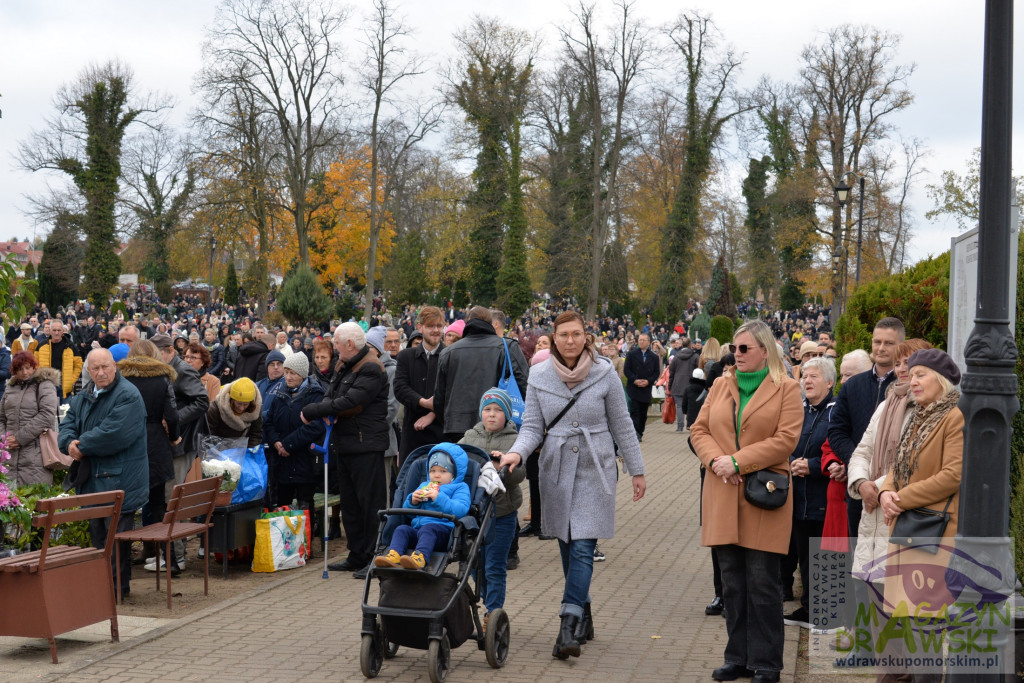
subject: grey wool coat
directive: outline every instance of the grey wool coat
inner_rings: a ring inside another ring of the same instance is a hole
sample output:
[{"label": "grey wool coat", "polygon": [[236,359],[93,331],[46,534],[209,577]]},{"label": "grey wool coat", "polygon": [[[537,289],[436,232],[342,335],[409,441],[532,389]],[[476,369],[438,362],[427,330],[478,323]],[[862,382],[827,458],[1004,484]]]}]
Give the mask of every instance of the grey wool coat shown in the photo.
[{"label": "grey wool coat", "polygon": [[11,450],[11,459],[7,464],[10,470],[11,477],[17,486],[26,486],[34,484],[52,484],[54,474],[43,466],[39,436],[47,429],[54,429],[59,406],[57,393],[60,382],[60,373],[52,368],[39,368],[28,381],[23,382],[13,377],[7,382],[7,389],[0,403],[0,435],[11,432],[22,446]]},{"label": "grey wool coat", "polygon": [[550,359],[532,368],[529,378],[525,412],[520,434],[510,451],[528,457],[538,457],[534,452],[543,439],[544,426],[552,421],[575,394],[579,399],[550,431],[539,455],[539,480],[542,508],[542,532],[565,541],[576,539],[610,538],[614,537],[617,472],[614,443],[618,446],[630,473],[641,476],[645,471],[639,443],[629,417],[621,382],[611,362],[603,357],[597,357],[585,380],[571,390],[558,376]]}]

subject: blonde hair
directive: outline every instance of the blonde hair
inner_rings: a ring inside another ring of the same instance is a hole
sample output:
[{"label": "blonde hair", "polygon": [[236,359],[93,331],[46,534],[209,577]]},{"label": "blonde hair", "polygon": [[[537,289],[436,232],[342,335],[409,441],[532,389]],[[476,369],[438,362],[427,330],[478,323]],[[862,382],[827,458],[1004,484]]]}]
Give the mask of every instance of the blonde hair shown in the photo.
[{"label": "blonde hair", "polygon": [[721,346],[719,341],[715,338],[711,336],[705,343],[698,362],[698,368],[703,370],[707,363],[720,360],[721,356]]},{"label": "blonde hair", "polygon": [[768,325],[761,320],[751,320],[741,325],[734,333],[734,341],[739,334],[744,333],[751,335],[766,352],[767,358],[768,375],[776,386],[780,386],[783,379],[787,377],[781,355],[781,351]]}]

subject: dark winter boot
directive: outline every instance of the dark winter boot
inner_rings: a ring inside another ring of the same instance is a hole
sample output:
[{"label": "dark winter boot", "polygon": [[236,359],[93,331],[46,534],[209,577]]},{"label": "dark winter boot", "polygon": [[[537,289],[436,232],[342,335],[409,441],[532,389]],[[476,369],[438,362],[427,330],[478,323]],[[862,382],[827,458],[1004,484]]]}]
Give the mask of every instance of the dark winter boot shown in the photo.
[{"label": "dark winter boot", "polygon": [[593,640],[595,636],[591,608],[591,603],[587,602],[584,606],[584,616],[579,622],[575,630],[574,636],[577,642],[581,645],[585,644],[588,640]]},{"label": "dark winter boot", "polygon": [[580,643],[576,638],[576,632],[580,620],[576,615],[561,615],[561,622],[558,637],[553,649],[553,657],[560,659],[566,659],[570,656],[579,657],[581,652]]}]

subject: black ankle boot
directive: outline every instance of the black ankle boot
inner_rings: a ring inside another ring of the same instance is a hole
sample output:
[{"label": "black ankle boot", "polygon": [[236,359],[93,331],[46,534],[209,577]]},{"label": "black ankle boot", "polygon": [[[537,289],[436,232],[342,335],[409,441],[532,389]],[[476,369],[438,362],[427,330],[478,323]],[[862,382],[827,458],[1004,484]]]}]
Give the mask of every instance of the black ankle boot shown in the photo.
[{"label": "black ankle boot", "polygon": [[575,634],[580,620],[576,615],[561,615],[561,621],[559,633],[553,651],[553,656],[560,659],[566,659],[570,656],[576,657],[580,657],[580,643],[576,638]]},{"label": "black ankle boot", "polygon": [[580,645],[584,644],[588,641],[593,640],[595,636],[591,608],[591,603],[587,602],[584,606],[584,616],[579,622],[574,633],[575,638]]}]

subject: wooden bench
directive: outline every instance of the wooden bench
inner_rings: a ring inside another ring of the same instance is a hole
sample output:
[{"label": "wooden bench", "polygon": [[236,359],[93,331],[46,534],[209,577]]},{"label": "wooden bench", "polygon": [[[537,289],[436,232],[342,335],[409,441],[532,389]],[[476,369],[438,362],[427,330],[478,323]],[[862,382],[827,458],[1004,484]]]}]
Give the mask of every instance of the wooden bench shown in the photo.
[{"label": "wooden bench", "polygon": [[[166,571],[167,608],[172,609],[172,591],[171,586],[173,566],[170,549],[172,542],[194,535],[204,534],[204,547],[210,548],[209,539],[210,520],[223,477],[219,476],[175,485],[162,522],[151,524],[142,528],[116,533],[116,541],[131,542],[137,541],[162,543],[164,547],[164,560]],[[209,553],[205,553],[204,562],[204,595],[208,595]],[[121,599],[120,562],[117,562],[118,603]],[[160,573],[158,565],[156,573],[156,590],[160,591]],[[115,552],[115,559],[119,561],[120,547],[119,543]],[[194,522],[193,518],[201,518],[203,522]]]},{"label": "wooden bench", "polygon": [[[0,594],[3,606],[0,610],[0,635],[48,639],[53,663],[58,663],[55,636],[104,620],[110,619],[112,642],[119,639],[110,556],[124,495],[123,491],[107,492],[39,500],[36,505],[37,516],[33,517],[32,525],[43,528],[42,546],[39,550],[0,560]],[[50,546],[52,529],[55,525],[91,519],[109,519],[109,532],[104,549],[69,546]]]}]

